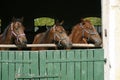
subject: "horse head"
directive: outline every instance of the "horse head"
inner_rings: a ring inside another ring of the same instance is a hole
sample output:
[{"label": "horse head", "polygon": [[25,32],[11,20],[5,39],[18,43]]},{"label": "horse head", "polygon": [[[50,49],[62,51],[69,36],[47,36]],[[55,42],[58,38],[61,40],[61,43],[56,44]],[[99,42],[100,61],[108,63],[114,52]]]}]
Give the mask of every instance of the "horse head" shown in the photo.
[{"label": "horse head", "polygon": [[102,41],[98,33],[95,28],[89,20],[82,20],[80,24],[79,23],[81,30],[82,28],[82,37],[86,39],[87,39],[87,41],[92,43],[96,45],[96,46],[100,46],[102,43]]},{"label": "horse head", "polygon": [[19,47],[26,47],[27,41],[26,36],[24,32],[25,28],[22,23],[23,22],[23,18],[19,19],[13,18],[11,23],[10,26],[11,35],[12,35],[15,41],[13,42]]},{"label": "horse head", "polygon": [[64,26],[61,26],[63,22],[62,20],[62,22],[58,24],[58,21],[57,24],[55,24],[51,29],[51,33],[53,34],[53,38],[54,42],[58,45],[56,46],[61,46],[65,48],[71,48],[72,47],[72,43],[67,34],[64,28],[62,27]]}]

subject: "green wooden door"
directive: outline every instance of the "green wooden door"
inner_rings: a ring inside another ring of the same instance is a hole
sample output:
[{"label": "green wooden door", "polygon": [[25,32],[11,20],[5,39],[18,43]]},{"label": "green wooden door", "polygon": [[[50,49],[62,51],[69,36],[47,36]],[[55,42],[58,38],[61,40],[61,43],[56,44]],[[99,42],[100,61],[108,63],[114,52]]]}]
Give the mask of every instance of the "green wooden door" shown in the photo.
[{"label": "green wooden door", "polygon": [[81,49],[79,50],[56,50],[38,51],[1,51],[0,54],[0,80],[104,80],[104,54],[103,49]]}]

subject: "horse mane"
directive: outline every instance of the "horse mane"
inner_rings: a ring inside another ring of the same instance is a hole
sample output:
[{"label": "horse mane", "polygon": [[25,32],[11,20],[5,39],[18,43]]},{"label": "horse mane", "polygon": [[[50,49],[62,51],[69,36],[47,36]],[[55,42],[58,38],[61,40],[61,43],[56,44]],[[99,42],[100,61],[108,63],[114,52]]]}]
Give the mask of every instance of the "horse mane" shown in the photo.
[{"label": "horse mane", "polygon": [[[36,35],[35,35],[34,39],[33,44],[41,44],[44,43],[42,44],[47,43],[45,41],[50,37],[48,36],[51,28],[47,28],[47,30],[43,32],[41,32]],[[38,48],[39,47],[30,48],[33,50],[39,50],[40,48],[40,51],[42,47]],[[43,47],[43,49],[44,49],[44,48]]]},{"label": "horse mane", "polygon": [[43,34],[42,39],[41,37],[40,43],[43,43],[44,41],[44,40],[49,33],[50,32],[50,28],[48,29],[44,32],[39,34]]},{"label": "horse mane", "polygon": [[7,35],[8,30],[10,26],[9,24],[5,29],[3,33],[2,34],[2,38],[3,36],[2,40],[4,41]]},{"label": "horse mane", "polygon": [[80,19],[80,23],[82,23],[86,22],[91,23],[91,21],[87,19],[83,20],[85,19]]},{"label": "horse mane", "polygon": [[23,21],[24,17],[20,18],[22,19],[13,17],[12,20],[12,22],[17,22],[17,21],[21,23],[23,23]]}]

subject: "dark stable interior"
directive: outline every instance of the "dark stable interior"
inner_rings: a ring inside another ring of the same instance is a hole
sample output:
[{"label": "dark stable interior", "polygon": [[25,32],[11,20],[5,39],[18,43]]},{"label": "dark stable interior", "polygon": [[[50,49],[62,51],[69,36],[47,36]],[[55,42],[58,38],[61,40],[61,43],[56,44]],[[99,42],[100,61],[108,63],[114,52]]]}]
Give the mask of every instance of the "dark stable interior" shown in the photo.
[{"label": "dark stable interior", "polygon": [[69,29],[78,22],[79,22],[81,18],[88,17],[101,17],[101,0],[69,0],[22,0],[3,0],[1,1],[0,10],[0,19],[2,19],[2,25],[1,29],[2,33],[3,31],[7,26],[10,22],[13,16],[14,17],[24,17],[24,24],[26,28],[25,32],[27,36],[28,42],[29,43],[31,44],[33,40],[35,34],[34,31],[34,19],[40,17],[49,17],[60,20],[64,20],[64,24],[65,29]]}]

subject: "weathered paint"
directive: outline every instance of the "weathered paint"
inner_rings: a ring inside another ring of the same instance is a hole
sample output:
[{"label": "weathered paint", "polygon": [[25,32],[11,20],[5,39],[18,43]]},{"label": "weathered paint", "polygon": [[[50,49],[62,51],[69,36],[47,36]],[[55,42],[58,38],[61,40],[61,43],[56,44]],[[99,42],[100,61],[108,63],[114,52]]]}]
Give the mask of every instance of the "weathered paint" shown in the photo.
[{"label": "weathered paint", "polygon": [[[105,80],[119,80],[120,78],[120,62],[119,64],[120,58],[120,41],[119,43],[120,39],[120,23],[119,25],[120,21],[120,0],[102,0],[102,15],[103,31],[103,46],[105,53],[105,57],[106,57],[108,62],[106,63],[105,68]],[[105,28],[107,31],[107,36],[105,36]]]},{"label": "weathered paint", "polygon": [[103,49],[82,49],[78,50],[56,50],[38,51],[1,51],[0,54],[0,80],[27,80],[31,79],[38,80],[104,80],[104,53]]}]

